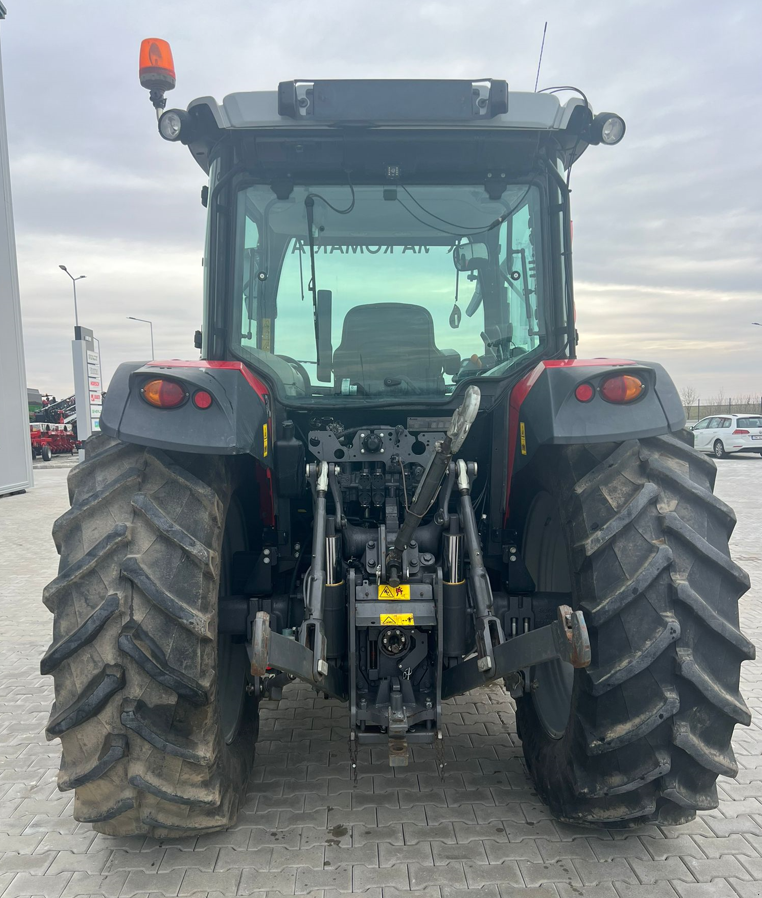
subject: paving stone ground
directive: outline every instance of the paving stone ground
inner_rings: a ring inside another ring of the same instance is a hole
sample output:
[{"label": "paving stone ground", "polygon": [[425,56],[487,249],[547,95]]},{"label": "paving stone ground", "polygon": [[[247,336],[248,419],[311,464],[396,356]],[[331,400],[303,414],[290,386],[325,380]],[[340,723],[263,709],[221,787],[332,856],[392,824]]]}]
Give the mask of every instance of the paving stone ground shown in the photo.
[{"label": "paving stone ground", "polygon": [[[280,703],[262,708],[261,740],[251,786],[235,829],[183,842],[106,838],[72,819],[72,793],[57,792],[58,742],[46,743],[43,732],[52,698],[51,681],[39,675],[38,660],[50,642],[51,617],[40,601],[42,587],[56,573],[57,557],[50,535],[51,523],[67,506],[65,478],[68,465],[35,466],[35,489],[0,502],[0,898],[100,896],[186,896],[192,898],[253,895],[262,898],[296,894],[330,898],[355,892],[370,898],[394,898],[411,890],[423,898],[456,898],[469,892],[496,898],[747,898],[762,895],[762,714],[748,728],[738,727],[734,746],[741,771],[736,781],[720,778],[720,806],[685,827],[647,827],[626,833],[588,830],[555,823],[534,795],[523,766],[511,700],[496,686],[448,703],[446,713],[448,767],[444,783],[438,779],[430,749],[415,749],[412,766],[391,771],[382,754],[362,756],[358,785],[353,789],[348,772],[345,709],[301,687],[289,687]],[[739,521],[733,541],[734,558],[751,573],[753,587],[742,601],[742,621],[748,637],[762,645],[762,527],[762,459],[756,456],[719,461],[718,494],[736,508]],[[754,713],[762,705],[762,659],[744,665],[743,692]]]}]

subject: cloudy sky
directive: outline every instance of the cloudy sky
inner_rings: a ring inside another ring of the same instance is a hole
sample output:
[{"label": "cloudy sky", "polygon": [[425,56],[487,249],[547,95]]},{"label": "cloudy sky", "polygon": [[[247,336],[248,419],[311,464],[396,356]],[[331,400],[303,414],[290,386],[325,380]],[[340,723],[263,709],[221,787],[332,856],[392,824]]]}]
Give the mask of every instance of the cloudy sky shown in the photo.
[{"label": "cloudy sky", "polygon": [[704,397],[762,393],[762,329],[750,323],[762,320],[762,189],[759,38],[762,33],[762,4],[757,0],[523,0],[482,0],[478,3],[383,0],[268,0],[132,0],[127,4],[98,0],[5,0],[9,12],[1,33],[28,385],[63,396],[72,390],[70,342],[73,322],[72,285],[57,265],[88,277],[78,285],[80,320],[100,336],[106,383],[119,361],[149,357],[148,326],[126,320],[127,314],[154,319],[157,357],[193,357],[192,333],[201,323],[201,263],[204,217],[198,196],[204,177],[184,148],[165,144],[156,132],[152,107],[137,80],[138,47],[143,36],[165,37],[172,44],[179,83],[169,105],[184,106],[196,96],[275,88],[280,79],[325,77],[503,77],[516,90],[532,90],[543,24],[549,22],[540,86],[573,84],[583,88],[595,109],[619,112],[629,125],[624,142],[615,148],[591,148],[572,174],[576,292],[581,356],[627,356],[665,363],[680,388],[693,387]]}]

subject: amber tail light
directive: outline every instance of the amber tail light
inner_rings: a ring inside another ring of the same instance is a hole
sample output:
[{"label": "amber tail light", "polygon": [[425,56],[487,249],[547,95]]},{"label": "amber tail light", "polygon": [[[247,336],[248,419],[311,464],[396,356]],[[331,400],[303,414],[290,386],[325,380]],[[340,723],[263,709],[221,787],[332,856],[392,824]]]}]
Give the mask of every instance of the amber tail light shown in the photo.
[{"label": "amber tail light", "polygon": [[639,378],[633,375],[615,375],[604,380],[599,388],[601,396],[609,402],[617,404],[625,404],[635,401],[644,394],[646,387],[645,383]]},{"label": "amber tail light", "polygon": [[189,396],[183,386],[175,381],[162,378],[156,378],[145,383],[141,388],[141,394],[147,403],[155,407],[165,409],[175,408],[183,404]]}]

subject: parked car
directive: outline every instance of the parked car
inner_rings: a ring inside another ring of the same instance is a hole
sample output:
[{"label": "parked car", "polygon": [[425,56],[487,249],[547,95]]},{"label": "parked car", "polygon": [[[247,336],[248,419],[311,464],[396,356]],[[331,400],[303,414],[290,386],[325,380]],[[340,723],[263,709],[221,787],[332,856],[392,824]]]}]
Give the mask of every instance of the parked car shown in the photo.
[{"label": "parked car", "polygon": [[717,458],[723,458],[730,454],[741,452],[756,452],[762,455],[762,415],[738,414],[728,414],[716,416],[710,416],[701,420],[692,427],[694,435],[694,445],[697,450],[712,454]]}]

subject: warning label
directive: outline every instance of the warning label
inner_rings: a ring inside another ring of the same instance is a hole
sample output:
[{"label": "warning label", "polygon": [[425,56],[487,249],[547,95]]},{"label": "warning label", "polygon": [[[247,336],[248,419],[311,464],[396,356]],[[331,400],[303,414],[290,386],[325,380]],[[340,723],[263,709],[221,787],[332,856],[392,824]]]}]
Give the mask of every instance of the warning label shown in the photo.
[{"label": "warning label", "polygon": [[378,590],[378,600],[410,600],[410,585],[400,585],[395,587],[388,585],[379,585]]},{"label": "warning label", "polygon": [[380,617],[380,624],[384,626],[414,626],[415,623],[413,614],[382,614]]}]

